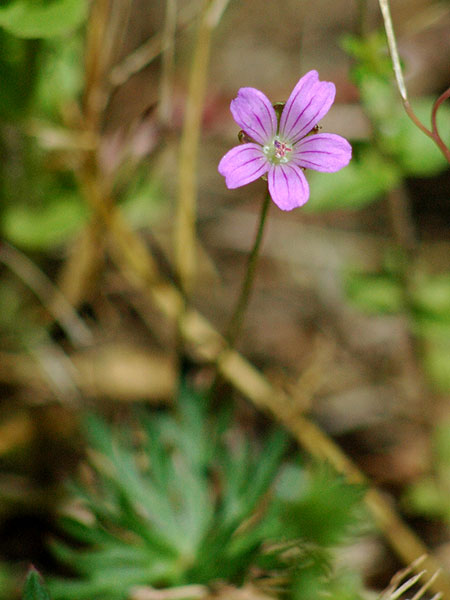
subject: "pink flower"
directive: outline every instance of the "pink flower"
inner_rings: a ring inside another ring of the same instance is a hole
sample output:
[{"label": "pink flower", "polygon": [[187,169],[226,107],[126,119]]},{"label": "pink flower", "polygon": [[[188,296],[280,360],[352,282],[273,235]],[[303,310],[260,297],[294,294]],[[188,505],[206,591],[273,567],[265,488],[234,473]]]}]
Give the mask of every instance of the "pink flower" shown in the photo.
[{"label": "pink flower", "polygon": [[330,108],[335,98],[335,85],[331,82],[319,81],[317,70],[311,70],[299,80],[284,107],[278,123],[275,110],[266,96],[260,91],[254,88],[240,88],[237,98],[231,101],[230,109],[236,122],[251,141],[231,149],[221,160],[218,167],[219,173],[224,176],[228,188],[233,189],[247,184],[266,174],[270,196],[281,210],[291,210],[306,203],[309,197],[309,186],[303,171],[309,169],[326,172],[335,172],[346,166],[351,158],[352,150],[348,141],[339,135],[324,133],[316,133],[314,129]]}]

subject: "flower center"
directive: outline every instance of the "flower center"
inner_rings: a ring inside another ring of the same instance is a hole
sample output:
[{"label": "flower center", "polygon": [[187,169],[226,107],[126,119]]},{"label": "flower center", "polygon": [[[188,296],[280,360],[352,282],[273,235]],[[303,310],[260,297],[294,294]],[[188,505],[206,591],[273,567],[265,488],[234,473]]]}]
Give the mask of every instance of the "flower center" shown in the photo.
[{"label": "flower center", "polygon": [[268,159],[272,164],[283,164],[288,162],[290,158],[289,153],[292,152],[292,147],[285,142],[280,140],[278,137],[275,137],[271,143],[267,145],[263,148],[264,153]]}]

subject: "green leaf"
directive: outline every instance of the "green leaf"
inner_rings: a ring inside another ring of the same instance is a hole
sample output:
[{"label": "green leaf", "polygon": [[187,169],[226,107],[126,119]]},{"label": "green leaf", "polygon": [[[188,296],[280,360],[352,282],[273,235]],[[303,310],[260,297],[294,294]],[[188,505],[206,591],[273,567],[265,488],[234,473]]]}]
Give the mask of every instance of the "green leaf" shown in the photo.
[{"label": "green leaf", "polygon": [[426,340],[424,352],[424,363],[425,369],[431,381],[439,391],[445,393],[450,391],[450,338],[443,336],[441,337],[435,336],[431,339]]},{"label": "green leaf", "polygon": [[50,597],[47,592],[43,584],[40,576],[38,572],[33,568],[31,568],[27,577],[24,588],[23,593],[22,600],[50,600]]},{"label": "green leaf", "polygon": [[[387,146],[392,155],[395,156],[405,175],[422,177],[435,175],[447,167],[447,161],[435,143],[416,126],[406,114],[401,105],[395,115],[395,121],[391,120],[391,131],[386,136]],[[431,114],[435,98],[421,98],[412,101],[412,107],[418,118],[426,127],[430,128]],[[450,129],[450,108],[446,105],[441,105],[438,114],[439,130],[444,140],[447,145],[450,141],[448,133]]]},{"label": "green leaf", "polygon": [[359,87],[367,76],[375,76],[381,80],[388,81],[392,78],[392,70],[391,61],[386,48],[386,38],[383,28],[361,37],[350,34],[343,35],[340,39],[340,46],[356,61],[352,69],[352,76]]},{"label": "green leaf", "polygon": [[47,115],[51,121],[60,120],[61,112],[64,107],[72,103],[81,96],[84,77],[82,55],[83,57],[83,39],[80,31],[71,35],[69,39],[63,38],[55,38],[46,41],[42,49],[35,93],[35,113],[41,119],[43,115]]},{"label": "green leaf", "polygon": [[430,277],[417,282],[413,294],[413,300],[416,308],[427,314],[441,317],[446,320],[450,321],[450,274],[443,274],[434,277]]},{"label": "green leaf", "polygon": [[405,504],[417,513],[430,518],[441,518],[450,514],[450,510],[448,506],[448,500],[446,495],[443,495],[443,490],[439,487],[438,483],[434,477],[425,477],[412,486],[408,491],[404,499]]},{"label": "green leaf", "polygon": [[[360,87],[362,102],[377,131],[377,142],[381,150],[395,162],[404,176],[432,176],[444,170],[447,165],[446,159],[433,141],[418,128],[406,113],[396,91],[390,83],[375,76],[368,75],[361,80]],[[430,128],[432,108],[436,97],[425,97],[412,100],[411,105],[416,115],[425,126]],[[450,131],[450,108],[446,105],[441,105],[438,114],[439,129],[446,143],[450,142],[448,131]]]},{"label": "green leaf", "polygon": [[311,193],[311,198],[304,210],[315,212],[343,209],[359,209],[379,199],[383,194],[392,189],[400,182],[401,172],[393,163],[388,161],[369,145],[364,145],[358,150],[349,165],[336,173],[320,173],[313,171],[307,172]]},{"label": "green leaf", "polygon": [[86,213],[86,209],[79,199],[76,192],[60,193],[62,194],[54,198],[48,198],[45,204],[36,209],[24,204],[8,205],[3,215],[3,234],[12,244],[28,250],[40,250],[52,248],[66,242],[68,238],[76,233],[84,221]]},{"label": "green leaf", "polygon": [[[415,125],[405,112],[398,92],[394,84],[391,64],[387,52],[384,31],[360,38],[346,35],[342,40],[343,47],[356,61],[352,69],[352,76],[359,89],[362,104],[374,128],[374,137],[378,149],[386,158],[390,158],[396,164],[403,176],[431,176],[445,169],[447,165],[445,158],[434,142]],[[437,97],[425,97],[411,101],[412,108],[421,122],[430,130],[432,107]],[[446,144],[450,143],[450,108],[447,104],[440,107],[437,118],[439,130]]]},{"label": "green leaf", "polygon": [[5,6],[0,7],[0,25],[16,36],[24,38],[45,38],[63,34],[68,32],[81,24],[87,15],[88,4],[86,0],[15,0],[10,2]]},{"label": "green leaf", "polygon": [[345,283],[345,290],[348,298],[360,309],[371,314],[391,314],[401,312],[403,305],[401,285],[389,274],[350,273],[346,276]]},{"label": "green leaf", "polygon": [[450,468],[450,421],[448,420],[441,423],[437,426],[433,436],[433,450],[436,456],[438,463],[444,464],[446,468]]},{"label": "green leaf", "polygon": [[363,485],[350,485],[327,464],[319,464],[310,470],[305,479],[303,475],[295,476],[296,468],[291,466],[284,474],[277,488],[278,512],[282,534],[285,539],[300,539],[306,542],[316,544],[322,550],[342,542],[350,533],[355,531],[361,515],[361,504],[364,491]]}]

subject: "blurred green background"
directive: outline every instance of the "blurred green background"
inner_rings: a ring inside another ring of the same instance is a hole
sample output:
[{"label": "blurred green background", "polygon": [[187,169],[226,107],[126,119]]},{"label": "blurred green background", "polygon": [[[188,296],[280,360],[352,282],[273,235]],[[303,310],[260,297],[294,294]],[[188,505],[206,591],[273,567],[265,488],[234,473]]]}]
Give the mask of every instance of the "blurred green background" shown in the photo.
[{"label": "blurred green background", "polygon": [[[237,142],[237,128],[228,109],[240,86],[256,86],[274,101],[284,101],[299,78],[311,68],[337,86],[336,102],[320,126],[352,141],[353,162],[337,174],[307,173],[312,195],[306,207],[287,214],[271,207],[254,290],[238,349],[276,386],[290,393],[293,412],[311,417],[396,504],[406,521],[449,569],[450,369],[450,169],[441,151],[405,115],[394,80],[377,3],[318,0],[202,2],[198,0],[6,0],[0,5],[0,460],[0,597],[18,598],[31,562],[46,576],[52,598],[114,600],[156,598],[149,587],[191,586],[183,597],[266,598],[373,597],[401,566],[364,509],[362,486],[350,486],[326,464],[313,461],[266,415],[226,384],[213,402],[206,400],[215,369],[181,344],[173,321],[161,313],[152,291],[162,279],[146,280],[149,255],[164,281],[178,286],[174,229],[177,210],[187,186],[180,154],[191,102],[200,116],[198,146],[192,134],[193,172],[197,245],[196,275],[188,301],[223,332],[240,286],[265,186],[262,180],[236,190],[227,190],[216,168],[221,156]],[[428,128],[434,102],[449,86],[450,4],[436,0],[398,0],[391,8],[412,107]],[[450,144],[450,110],[447,100],[438,111],[437,123],[444,142]],[[206,27],[202,15],[209,5],[213,9]],[[26,600],[38,595],[31,580]]]}]

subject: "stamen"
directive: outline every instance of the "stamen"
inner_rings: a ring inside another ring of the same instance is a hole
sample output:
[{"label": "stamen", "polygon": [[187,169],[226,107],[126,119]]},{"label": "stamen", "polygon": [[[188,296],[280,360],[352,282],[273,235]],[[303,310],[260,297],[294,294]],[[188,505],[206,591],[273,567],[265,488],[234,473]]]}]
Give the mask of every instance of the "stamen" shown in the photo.
[{"label": "stamen", "polygon": [[278,140],[274,140],[275,152],[275,156],[277,159],[281,159],[286,158],[287,153],[292,151],[292,148],[291,148],[285,143]]}]

